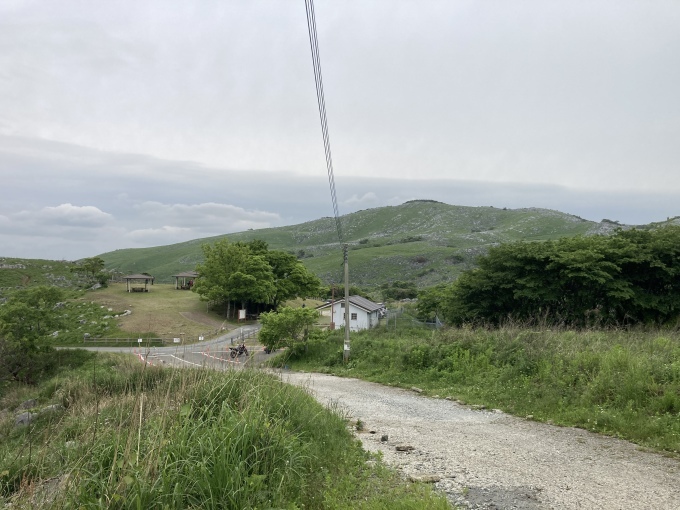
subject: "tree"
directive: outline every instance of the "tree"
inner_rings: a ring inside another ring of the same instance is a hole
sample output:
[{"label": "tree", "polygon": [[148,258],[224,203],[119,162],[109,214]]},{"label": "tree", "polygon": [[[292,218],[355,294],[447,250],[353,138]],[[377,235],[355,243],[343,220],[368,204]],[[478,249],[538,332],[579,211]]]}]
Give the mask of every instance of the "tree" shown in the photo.
[{"label": "tree", "polygon": [[212,245],[203,245],[204,263],[197,266],[199,276],[192,289],[200,295],[202,299],[226,305],[228,317],[231,301],[237,301],[244,309],[247,303],[254,303],[260,306],[276,308],[281,302],[298,296],[306,297],[317,292],[320,282],[318,278],[307,270],[294,256],[281,251],[269,250],[265,242],[256,240],[246,243],[240,242],[231,244],[225,238]]},{"label": "tree", "polygon": [[275,291],[272,303],[273,307],[276,308],[285,301],[297,297],[307,297],[318,295],[321,282],[319,278],[308,270],[294,255],[278,250],[272,250],[267,252],[265,256],[273,271],[275,280]]},{"label": "tree", "polygon": [[245,259],[242,266],[230,276],[227,283],[229,293],[232,299],[236,301],[240,301],[242,308],[245,308],[247,302],[264,303],[270,302],[275,292],[274,276],[270,266],[263,255],[251,255]]},{"label": "tree", "polygon": [[417,316],[420,320],[429,321],[442,316],[442,307],[445,300],[446,293],[450,286],[445,284],[441,284],[436,286],[423,290],[418,293],[417,312]]},{"label": "tree", "polygon": [[677,282],[680,275],[680,227],[666,227],[652,231],[620,230],[611,236],[599,236],[564,238],[556,241],[511,243],[491,248],[487,255],[478,259],[478,268],[463,274],[442,296],[441,310],[448,323],[479,322],[498,324],[509,319],[524,321],[543,321],[580,327],[592,325],[663,324],[676,319],[680,310],[680,286]]},{"label": "tree", "polygon": [[104,269],[105,265],[105,261],[99,257],[93,257],[91,258],[86,258],[82,260],[82,266],[85,272],[92,275],[93,278]]},{"label": "tree", "polygon": [[229,316],[231,302],[236,299],[240,300],[245,297],[245,292],[239,293],[245,285],[252,282],[247,272],[246,265],[251,252],[244,243],[231,244],[224,238],[211,245],[206,244],[202,245],[204,256],[204,263],[198,265],[196,269],[199,274],[199,278],[197,278],[192,290],[200,295],[202,299],[226,306],[227,317]]},{"label": "tree", "polygon": [[103,259],[99,257],[94,257],[90,258],[86,258],[81,260],[79,264],[71,269],[72,272],[76,272],[84,274],[85,276],[93,281],[99,282],[102,286],[106,286],[108,279],[107,274],[103,272],[105,265],[105,263]]},{"label": "tree", "polygon": [[258,337],[261,343],[267,348],[273,350],[284,347],[292,348],[307,341],[309,328],[313,326],[318,320],[319,314],[317,310],[305,308],[299,308],[283,307],[277,312],[266,312],[260,315],[260,320],[262,327],[259,332]]}]

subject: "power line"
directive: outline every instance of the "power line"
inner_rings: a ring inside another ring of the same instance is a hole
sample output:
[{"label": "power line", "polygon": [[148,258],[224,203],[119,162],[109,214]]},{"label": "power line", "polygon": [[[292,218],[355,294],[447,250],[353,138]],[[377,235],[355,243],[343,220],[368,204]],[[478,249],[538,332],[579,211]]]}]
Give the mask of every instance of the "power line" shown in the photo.
[{"label": "power line", "polygon": [[339,241],[344,245],[344,240],[338,208],[334,178],[332,158],[329,133],[326,112],[321,68],[318,44],[313,0],[305,0],[305,5],[314,72],[317,99],[321,124],[324,148],[329,182],[335,222]]},{"label": "power line", "polygon": [[330,189],[338,238],[343,249],[345,293],[345,336],[343,352],[343,361],[348,362],[350,349],[350,340],[349,336],[350,326],[348,247],[344,241],[338,209],[334,179],[329,133],[328,129],[319,52],[314,9],[313,0],[305,0],[306,13],[315,80],[316,91],[319,110]]}]

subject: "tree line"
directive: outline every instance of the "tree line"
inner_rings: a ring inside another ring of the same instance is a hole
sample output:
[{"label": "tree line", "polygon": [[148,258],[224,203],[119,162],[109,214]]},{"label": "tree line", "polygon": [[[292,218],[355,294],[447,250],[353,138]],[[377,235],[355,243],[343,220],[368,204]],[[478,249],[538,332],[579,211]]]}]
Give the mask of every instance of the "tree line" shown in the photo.
[{"label": "tree line", "polygon": [[496,246],[478,260],[478,267],[465,273],[453,284],[439,286],[420,293],[419,312],[423,317],[436,315],[447,324],[457,325],[472,323],[499,325],[509,320],[530,323],[539,321],[550,324],[561,324],[579,327],[643,324],[661,325],[677,321],[680,310],[680,227],[670,226],[654,230],[619,230],[611,236],[582,236],[542,242],[517,242]]}]

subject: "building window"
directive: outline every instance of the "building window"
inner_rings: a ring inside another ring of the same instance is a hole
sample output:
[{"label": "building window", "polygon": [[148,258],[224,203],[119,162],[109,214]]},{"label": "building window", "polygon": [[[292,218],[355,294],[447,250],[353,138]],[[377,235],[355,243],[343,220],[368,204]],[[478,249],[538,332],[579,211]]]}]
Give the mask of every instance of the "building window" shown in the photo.
[{"label": "building window", "polygon": [[351,320],[357,320],[357,313],[351,313]]},{"label": "building window", "polygon": [[343,302],[340,303],[341,308],[345,308],[345,303]]}]

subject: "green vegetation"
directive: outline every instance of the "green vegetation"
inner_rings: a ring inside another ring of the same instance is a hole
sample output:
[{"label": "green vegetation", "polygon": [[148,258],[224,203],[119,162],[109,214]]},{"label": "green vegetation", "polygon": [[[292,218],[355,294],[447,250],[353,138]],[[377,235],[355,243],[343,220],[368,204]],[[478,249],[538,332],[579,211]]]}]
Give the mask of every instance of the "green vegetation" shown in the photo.
[{"label": "green vegetation", "polygon": [[286,347],[292,350],[305,349],[309,337],[310,329],[319,321],[319,313],[316,309],[283,307],[278,311],[266,312],[260,315],[260,320],[262,327],[258,335],[259,340],[268,350],[275,350],[281,348]]},{"label": "green vegetation", "polygon": [[[368,288],[399,280],[416,282],[418,289],[444,282],[452,282],[464,269],[474,266],[475,258],[495,244],[520,240],[543,240],[585,234],[612,232],[619,224],[590,222],[571,215],[544,209],[521,209],[513,210],[490,207],[472,207],[454,206],[438,202],[419,200],[397,206],[369,209],[346,215],[341,218],[346,239],[350,246],[350,272],[353,284]],[[147,271],[155,276],[158,282],[170,282],[171,275],[194,268],[205,260],[200,245],[226,238],[234,243],[262,240],[273,250],[281,250],[298,256],[307,268],[327,283],[342,281],[342,251],[338,243],[335,225],[332,218],[324,218],[298,225],[249,231],[153,248],[119,250],[101,255],[108,269],[129,272]]]},{"label": "green vegetation", "polygon": [[643,330],[578,331],[507,326],[499,329],[457,328],[435,331],[409,325],[410,321],[405,318],[399,323],[351,335],[351,360],[344,366],[342,362],[342,334],[336,331],[329,338],[310,340],[307,352],[298,351],[284,362],[296,370],[311,370],[364,379],[407,388],[418,386],[432,396],[455,398],[522,416],[530,415],[536,420],[583,428],[633,441],[641,445],[674,453],[680,452],[680,337],[677,331]]},{"label": "green vegetation", "polygon": [[36,259],[0,258],[0,297],[7,297],[17,290],[34,286],[52,286],[67,289],[79,289],[92,285],[91,278],[86,274],[73,270],[79,266],[73,262]]},{"label": "green vegetation", "polygon": [[226,317],[232,317],[236,315],[229,313],[237,308],[231,304],[239,305],[244,310],[249,303],[256,310],[275,308],[282,302],[288,299],[318,294],[320,280],[312,274],[292,255],[279,251],[270,251],[263,241],[257,240],[246,243],[230,243],[224,238],[213,245],[202,245],[205,261],[197,266],[199,276],[192,289],[205,300],[226,307]]},{"label": "green vegetation", "polygon": [[420,315],[430,315],[436,310],[442,320],[451,324],[478,323],[498,325],[510,319],[526,323],[537,320],[549,324],[565,324],[579,327],[642,324],[664,324],[677,321],[680,310],[680,226],[670,226],[651,231],[636,230],[618,231],[612,236],[576,237],[538,243],[511,243],[492,248],[487,255],[478,259],[479,268],[465,273],[448,289],[436,288],[432,291],[437,299],[425,296]]},{"label": "green vegetation", "polygon": [[[211,338],[220,333],[223,328],[237,327],[234,322],[227,321],[215,311],[208,310],[205,303],[193,292],[175,289],[174,285],[156,284],[149,288],[149,293],[127,293],[125,284],[110,284],[107,288],[85,293],[72,302],[66,304],[72,326],[68,328],[72,333],[60,333],[56,341],[65,341],[73,333],[73,342],[82,342],[82,336],[86,332],[92,336],[128,338],[151,337],[171,338],[180,337],[185,344],[197,341],[198,337]],[[124,314],[125,310],[129,310],[131,314]]]},{"label": "green vegetation", "polygon": [[380,287],[381,296],[384,301],[393,300],[412,299],[418,297],[418,291],[414,282],[406,282],[397,280],[391,283],[382,284]]},{"label": "green vegetation", "polygon": [[380,462],[367,462],[371,458],[352,437],[345,420],[337,413],[326,410],[303,390],[257,371],[174,370],[146,367],[128,357],[59,351],[66,369],[35,388],[16,387],[0,396],[0,409],[13,409],[26,398],[37,398],[36,410],[52,404],[49,411],[41,411],[29,426],[17,427],[5,416],[0,419],[0,506],[11,503],[13,508],[104,508],[307,509],[448,509],[445,499],[433,495],[429,486],[405,483]]},{"label": "green vegetation", "polygon": [[28,384],[32,383],[42,374],[50,369],[52,364],[50,360],[52,353],[52,349],[39,343],[47,334],[61,324],[61,318],[54,308],[63,298],[64,292],[58,288],[41,286],[19,291],[0,307],[0,382],[7,381],[19,382]]}]

